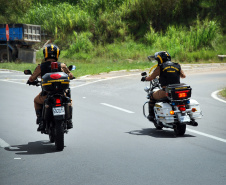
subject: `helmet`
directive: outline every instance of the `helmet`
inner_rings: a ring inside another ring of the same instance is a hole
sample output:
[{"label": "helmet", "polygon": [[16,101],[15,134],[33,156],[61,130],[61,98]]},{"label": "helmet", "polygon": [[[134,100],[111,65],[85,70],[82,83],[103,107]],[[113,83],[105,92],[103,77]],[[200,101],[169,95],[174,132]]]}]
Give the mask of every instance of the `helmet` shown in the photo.
[{"label": "helmet", "polygon": [[156,52],[155,55],[155,60],[159,61],[158,62],[158,66],[159,65],[167,61],[171,61],[171,57],[169,53],[165,51],[159,51],[161,52]]},{"label": "helmet", "polygon": [[60,49],[58,48],[59,47],[53,44],[48,44],[48,46],[47,44],[43,50],[43,52],[45,60],[50,59],[54,59],[58,60],[58,58],[60,54]]}]

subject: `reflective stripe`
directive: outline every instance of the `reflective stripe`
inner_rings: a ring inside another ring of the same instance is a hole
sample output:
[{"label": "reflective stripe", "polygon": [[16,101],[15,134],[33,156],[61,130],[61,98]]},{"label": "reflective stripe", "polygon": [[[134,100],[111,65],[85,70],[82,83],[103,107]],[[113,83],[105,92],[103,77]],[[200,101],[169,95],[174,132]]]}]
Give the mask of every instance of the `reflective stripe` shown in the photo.
[{"label": "reflective stripe", "polygon": [[45,48],[45,58],[49,57],[48,56],[48,51],[46,46]]},{"label": "reflective stripe", "polygon": [[51,85],[53,83],[43,83],[42,86]]},{"label": "reflective stripe", "polygon": [[157,56],[160,60],[161,63],[163,63],[163,61],[161,57],[159,56],[161,55],[157,55]]},{"label": "reflective stripe", "polygon": [[57,60],[59,56],[59,48],[57,48]]}]

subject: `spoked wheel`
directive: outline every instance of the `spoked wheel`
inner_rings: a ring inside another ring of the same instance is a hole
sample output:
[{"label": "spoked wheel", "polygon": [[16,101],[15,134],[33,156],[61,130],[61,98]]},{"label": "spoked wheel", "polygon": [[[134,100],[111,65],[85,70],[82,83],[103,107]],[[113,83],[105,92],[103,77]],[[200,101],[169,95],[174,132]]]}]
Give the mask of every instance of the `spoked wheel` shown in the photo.
[{"label": "spoked wheel", "polygon": [[55,144],[56,150],[61,151],[64,149],[64,131],[63,122],[61,121],[56,121],[55,124]]},{"label": "spoked wheel", "polygon": [[178,124],[176,128],[175,127],[174,131],[177,137],[178,136],[183,136],[185,134],[186,130],[186,124],[181,124],[183,125],[179,124]]}]

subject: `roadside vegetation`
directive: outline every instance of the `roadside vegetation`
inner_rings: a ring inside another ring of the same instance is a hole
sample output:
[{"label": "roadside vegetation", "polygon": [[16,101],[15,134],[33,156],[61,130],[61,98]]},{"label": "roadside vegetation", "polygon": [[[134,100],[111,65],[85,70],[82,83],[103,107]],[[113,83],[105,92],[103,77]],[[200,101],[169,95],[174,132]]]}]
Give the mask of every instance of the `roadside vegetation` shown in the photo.
[{"label": "roadside vegetation", "polygon": [[[0,17],[2,23],[13,23],[36,24],[42,26],[42,30],[46,35],[42,37],[42,43],[35,45],[37,51],[37,63],[41,63],[42,59],[42,48],[44,43],[48,40],[59,46],[61,50],[60,61],[67,63],[69,65],[73,63],[77,66],[76,72],[80,75],[91,74],[126,69],[134,69],[139,68],[144,69],[153,65],[147,61],[147,55],[152,55],[158,51],[165,50],[169,52],[173,60],[180,63],[213,62],[221,62],[216,55],[224,55],[226,50],[226,22],[225,24],[226,14],[224,10],[225,4],[225,0],[215,0],[217,1],[205,0],[194,1],[188,0],[112,0],[10,0],[6,1],[0,0],[0,4],[6,4],[0,7],[1,14]],[[10,68],[12,67],[21,68],[21,60],[14,64],[0,64],[0,68]],[[35,68],[32,64],[30,68]]]},{"label": "roadside vegetation", "polygon": [[223,97],[226,98],[226,88],[222,89],[224,90],[221,90],[219,94]]}]

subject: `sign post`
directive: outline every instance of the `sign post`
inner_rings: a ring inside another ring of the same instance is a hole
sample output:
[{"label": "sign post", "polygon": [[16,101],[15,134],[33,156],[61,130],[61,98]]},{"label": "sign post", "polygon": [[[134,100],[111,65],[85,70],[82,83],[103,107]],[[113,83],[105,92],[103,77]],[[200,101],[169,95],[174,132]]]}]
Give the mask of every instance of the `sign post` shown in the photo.
[{"label": "sign post", "polygon": [[9,38],[9,28],[7,23],[6,26],[6,31],[7,45],[7,57],[9,63],[9,50],[8,46]]}]

